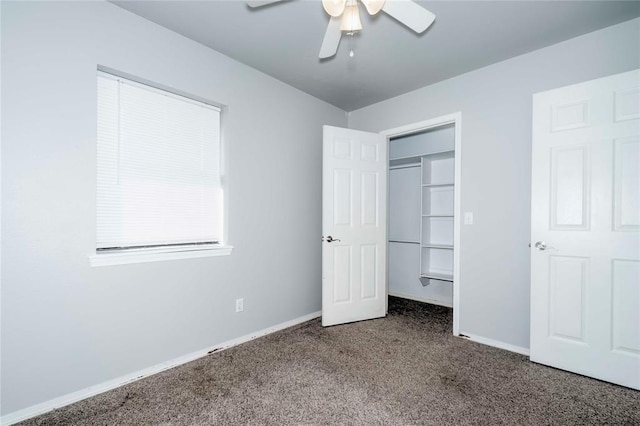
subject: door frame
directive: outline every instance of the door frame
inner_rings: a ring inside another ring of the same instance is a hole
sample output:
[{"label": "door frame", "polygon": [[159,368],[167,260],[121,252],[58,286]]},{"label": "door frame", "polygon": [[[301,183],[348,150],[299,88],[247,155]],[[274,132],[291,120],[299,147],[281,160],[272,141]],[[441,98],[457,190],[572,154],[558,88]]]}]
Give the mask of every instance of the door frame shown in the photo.
[{"label": "door frame", "polygon": [[[462,176],[461,172],[462,144],[462,112],[457,112],[410,124],[381,131],[379,133],[386,137],[387,142],[385,146],[388,158],[390,139],[411,134],[419,133],[430,129],[450,124],[454,125],[455,152],[454,163],[454,236],[453,263],[453,336],[459,336],[460,298],[460,271],[461,225],[462,221],[461,200]],[[389,229],[389,188],[387,184],[387,219],[386,236],[388,245]],[[388,277],[388,249],[386,256],[387,266],[387,274],[385,278],[386,283],[387,301],[389,288]],[[387,183],[389,180],[389,170],[387,166]]]}]

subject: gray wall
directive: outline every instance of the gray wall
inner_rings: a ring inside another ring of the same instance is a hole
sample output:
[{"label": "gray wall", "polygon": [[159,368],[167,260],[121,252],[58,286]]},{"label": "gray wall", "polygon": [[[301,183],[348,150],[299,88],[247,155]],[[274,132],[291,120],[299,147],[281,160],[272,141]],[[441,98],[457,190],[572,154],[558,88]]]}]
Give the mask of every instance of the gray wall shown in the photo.
[{"label": "gray wall", "polygon": [[530,238],[531,106],[533,93],[639,68],[640,20],[636,19],[465,74],[350,113],[349,126],[355,129],[377,131],[393,128],[458,111],[462,111],[462,211],[474,211],[475,225],[462,225],[460,332],[470,334],[525,348],[529,348],[529,280],[530,268],[528,243]]},{"label": "gray wall", "polygon": [[[319,310],[321,306],[321,125],[346,126],[346,113],[207,48],[111,5],[103,2],[48,3],[2,3],[2,285],[1,301],[2,415]],[[88,258],[95,248],[96,158],[96,65],[106,66],[229,106],[223,115],[224,137],[228,147],[229,241],[236,248],[231,256],[90,268]],[[234,314],[234,298],[244,297],[244,313]]]}]

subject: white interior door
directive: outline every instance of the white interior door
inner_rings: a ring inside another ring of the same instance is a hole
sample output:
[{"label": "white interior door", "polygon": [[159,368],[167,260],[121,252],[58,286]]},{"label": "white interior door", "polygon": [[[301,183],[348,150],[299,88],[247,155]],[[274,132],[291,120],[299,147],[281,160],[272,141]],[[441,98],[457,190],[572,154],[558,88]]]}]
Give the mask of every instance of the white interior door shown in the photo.
[{"label": "white interior door", "polygon": [[387,158],[386,139],[382,135],[328,126],[323,126],[323,191],[322,306],[322,324],[326,326],[386,316],[386,266]]},{"label": "white interior door", "polygon": [[534,95],[533,104],[531,301],[531,360],[640,390],[640,142],[640,72],[637,70]]}]

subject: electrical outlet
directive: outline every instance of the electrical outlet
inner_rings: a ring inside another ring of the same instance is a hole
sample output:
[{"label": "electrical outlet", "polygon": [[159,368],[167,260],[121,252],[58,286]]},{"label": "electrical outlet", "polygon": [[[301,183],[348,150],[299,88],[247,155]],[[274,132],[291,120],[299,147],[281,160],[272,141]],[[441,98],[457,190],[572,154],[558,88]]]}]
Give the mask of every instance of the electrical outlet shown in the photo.
[{"label": "electrical outlet", "polygon": [[242,312],[243,310],[243,298],[238,298],[240,299],[236,299],[235,304],[236,312]]}]

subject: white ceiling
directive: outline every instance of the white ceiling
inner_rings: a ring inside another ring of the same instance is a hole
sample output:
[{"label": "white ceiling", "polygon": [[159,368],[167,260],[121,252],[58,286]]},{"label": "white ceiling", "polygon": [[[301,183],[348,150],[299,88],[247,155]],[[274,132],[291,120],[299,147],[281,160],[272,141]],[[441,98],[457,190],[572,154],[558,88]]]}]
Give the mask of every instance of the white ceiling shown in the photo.
[{"label": "white ceiling", "polygon": [[383,13],[371,17],[361,8],[362,30],[351,42],[356,56],[349,58],[350,37],[343,36],[336,56],[325,60],[318,59],[318,53],[329,18],[318,1],[292,0],[251,10],[242,0],[225,1],[215,0],[204,1],[172,0],[119,1],[113,0],[114,4],[225,54],[346,111],[350,111],[475,69],[583,34],[640,16],[640,1],[417,1],[437,15],[436,21],[425,33],[418,35]]}]

